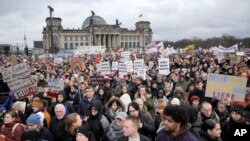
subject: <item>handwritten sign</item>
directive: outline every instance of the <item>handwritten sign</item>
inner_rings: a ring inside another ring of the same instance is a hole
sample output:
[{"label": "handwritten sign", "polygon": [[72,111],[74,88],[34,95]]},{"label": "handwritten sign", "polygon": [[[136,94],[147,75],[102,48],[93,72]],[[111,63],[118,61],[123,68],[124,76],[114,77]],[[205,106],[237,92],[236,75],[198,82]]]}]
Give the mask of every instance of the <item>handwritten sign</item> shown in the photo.
[{"label": "handwritten sign", "polygon": [[206,95],[207,97],[211,97],[217,99],[228,99],[236,101],[244,101],[244,99],[246,92],[246,87],[247,79],[244,77],[231,76],[227,75],[215,74],[209,73],[207,78]]}]

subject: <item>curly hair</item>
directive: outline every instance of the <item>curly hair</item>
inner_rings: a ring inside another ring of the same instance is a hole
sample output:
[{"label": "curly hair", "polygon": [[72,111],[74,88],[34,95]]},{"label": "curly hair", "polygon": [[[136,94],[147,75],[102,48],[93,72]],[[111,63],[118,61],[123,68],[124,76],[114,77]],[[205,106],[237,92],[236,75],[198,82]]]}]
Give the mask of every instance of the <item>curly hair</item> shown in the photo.
[{"label": "curly hair", "polygon": [[163,114],[164,116],[168,116],[172,117],[173,120],[178,123],[181,123],[181,126],[187,125],[188,121],[188,117],[187,112],[185,108],[179,105],[169,105],[164,109]]}]

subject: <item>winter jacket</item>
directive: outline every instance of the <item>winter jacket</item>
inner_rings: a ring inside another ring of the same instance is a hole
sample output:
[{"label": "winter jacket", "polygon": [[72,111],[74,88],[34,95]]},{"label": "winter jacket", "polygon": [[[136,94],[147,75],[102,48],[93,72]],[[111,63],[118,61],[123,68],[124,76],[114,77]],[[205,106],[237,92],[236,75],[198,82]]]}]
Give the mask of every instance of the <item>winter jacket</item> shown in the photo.
[{"label": "winter jacket", "polygon": [[173,138],[169,132],[164,129],[166,128],[164,128],[160,130],[157,135],[155,141],[198,141],[198,140],[195,135],[194,135],[187,129],[186,128],[181,130],[177,137]]},{"label": "winter jacket", "polygon": [[51,121],[50,130],[53,135],[54,139],[54,141],[61,141],[62,139],[62,134],[64,131],[65,127],[65,123],[64,121],[65,117],[62,119],[57,119],[57,117],[53,117]]},{"label": "winter jacket", "polygon": [[119,141],[117,139],[121,138],[123,135],[123,126],[118,126],[115,121],[116,120],[112,121],[111,125],[110,126],[109,130],[107,134],[107,136],[109,140],[110,141]]},{"label": "winter jacket", "polygon": [[44,127],[42,127],[39,132],[39,138],[42,139],[49,141],[54,141],[52,133],[46,128]]},{"label": "winter jacket", "polygon": [[150,112],[144,111],[140,111],[139,116],[139,118],[142,124],[142,128],[139,129],[139,133],[141,133],[141,134],[146,136],[153,135],[153,134],[155,131],[155,122],[152,117],[149,113]]},{"label": "winter jacket", "polygon": [[[21,125],[21,121],[18,117],[17,119],[10,123],[4,124],[1,129],[0,134],[6,135],[5,136],[5,141],[21,141],[22,134],[23,134],[25,130],[24,131],[24,127]],[[15,126],[15,129],[12,128]],[[11,131],[14,130],[14,132]],[[17,124],[19,125],[16,125]]]},{"label": "winter jacket", "polygon": [[94,95],[92,99],[89,101],[87,97],[85,96],[80,103],[78,108],[77,113],[78,113],[82,116],[84,117],[85,116],[90,116],[90,111],[91,113],[90,109],[90,105],[93,101],[94,102],[100,101],[97,95]]},{"label": "winter jacket", "polygon": [[[110,122],[111,121],[115,120],[115,118],[118,112],[126,111],[125,110],[125,108],[123,104],[119,98],[113,97],[115,98],[110,99],[107,104],[106,107],[106,112],[105,116],[106,115],[109,120],[110,118]],[[115,111],[114,112],[111,108],[112,104],[116,101],[117,105],[118,105],[118,109]]]},{"label": "winter jacket", "polygon": [[220,137],[216,138],[211,138],[211,137],[206,131],[202,130],[201,129],[199,141],[222,141]]},{"label": "winter jacket", "polygon": [[[143,135],[139,134],[140,138],[140,141],[151,141],[149,138]],[[120,141],[129,141],[129,138],[124,136],[119,139],[117,140]]]}]

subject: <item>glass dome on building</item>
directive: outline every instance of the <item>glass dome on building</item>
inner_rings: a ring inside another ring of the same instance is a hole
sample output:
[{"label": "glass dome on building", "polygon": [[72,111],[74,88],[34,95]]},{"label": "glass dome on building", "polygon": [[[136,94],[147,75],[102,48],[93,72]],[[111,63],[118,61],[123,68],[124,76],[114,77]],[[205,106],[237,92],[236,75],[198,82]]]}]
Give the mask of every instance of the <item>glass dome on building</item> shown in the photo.
[{"label": "glass dome on building", "polygon": [[[101,17],[96,15],[93,16],[94,26],[95,25],[107,25],[106,21]],[[92,17],[92,16],[88,16],[90,17],[86,18],[82,25],[82,29],[84,29],[89,26],[90,26],[90,21]]]}]

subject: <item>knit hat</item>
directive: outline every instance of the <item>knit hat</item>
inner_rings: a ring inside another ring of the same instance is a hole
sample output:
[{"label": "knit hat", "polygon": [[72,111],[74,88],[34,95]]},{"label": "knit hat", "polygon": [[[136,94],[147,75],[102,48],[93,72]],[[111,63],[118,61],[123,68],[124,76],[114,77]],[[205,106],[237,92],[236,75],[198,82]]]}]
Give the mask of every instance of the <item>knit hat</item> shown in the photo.
[{"label": "knit hat", "polygon": [[22,140],[27,141],[25,140],[32,141],[38,141],[39,139],[39,133],[35,130],[30,130],[25,132],[24,132],[22,136]]},{"label": "knit hat", "polygon": [[42,109],[44,105],[43,106],[43,101],[39,100],[33,100],[32,102],[32,106],[36,107],[40,109]]},{"label": "knit hat", "polygon": [[235,104],[231,106],[230,112],[234,111],[235,112],[241,115],[242,117],[244,113],[244,111],[243,107],[237,104]]},{"label": "knit hat", "polygon": [[194,97],[193,95],[190,99],[191,104],[194,100],[196,100],[200,101],[200,98],[199,97],[194,95]]},{"label": "knit hat", "polygon": [[126,116],[127,118],[127,113],[125,112],[118,112],[115,118],[118,119],[125,120]]},{"label": "knit hat", "polygon": [[40,125],[41,121],[40,120],[41,117],[37,114],[34,113],[32,114],[27,118],[26,123],[27,124],[31,124]]},{"label": "knit hat", "polygon": [[91,136],[92,132],[90,130],[88,125],[86,124],[84,124],[84,125],[77,129],[76,132],[76,133],[80,133],[84,135],[89,139],[91,138]]},{"label": "knit hat", "polygon": [[244,111],[243,107],[237,104],[235,104],[231,106],[230,112],[234,111],[235,112],[241,115],[242,117],[244,113]]},{"label": "knit hat", "polygon": [[173,98],[170,102],[170,104],[175,105],[180,105],[180,100],[177,98]]},{"label": "knit hat", "polygon": [[182,87],[176,87],[174,91],[174,93],[184,93],[184,91]]}]

